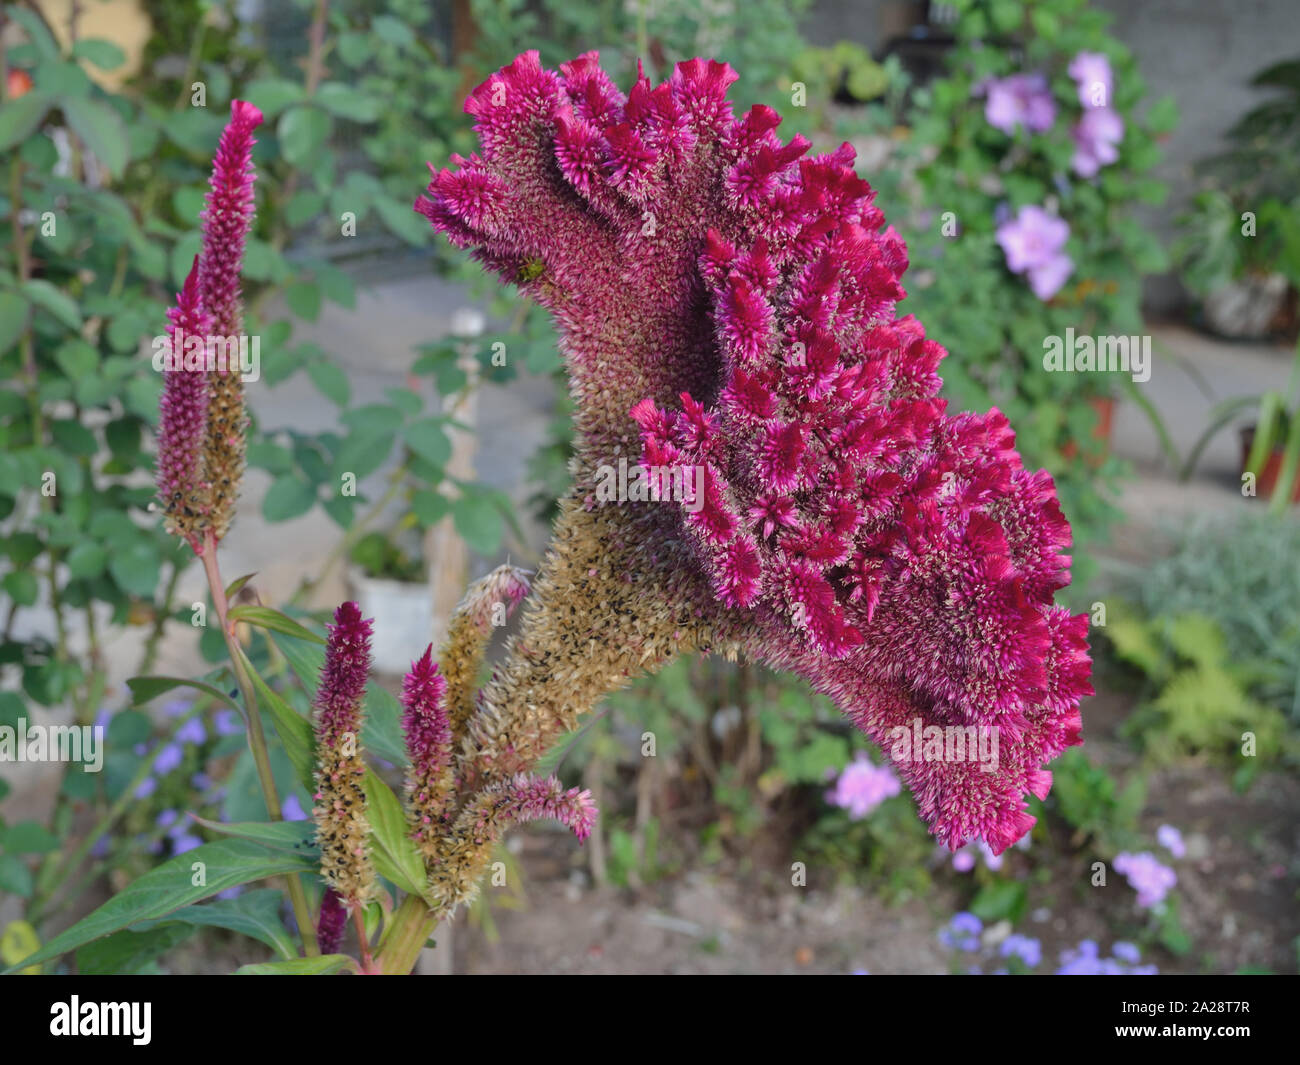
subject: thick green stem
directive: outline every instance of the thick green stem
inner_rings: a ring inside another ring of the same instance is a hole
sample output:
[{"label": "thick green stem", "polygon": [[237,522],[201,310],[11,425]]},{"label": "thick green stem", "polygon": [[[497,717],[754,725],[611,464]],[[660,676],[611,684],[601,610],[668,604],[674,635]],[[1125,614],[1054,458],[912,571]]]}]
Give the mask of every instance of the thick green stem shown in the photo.
[{"label": "thick green stem", "polygon": [[385,975],[407,975],[412,972],[423,948],[437,926],[438,917],[420,897],[408,894],[391,918],[392,924],[384,938],[382,946],[375,960],[381,973]]}]

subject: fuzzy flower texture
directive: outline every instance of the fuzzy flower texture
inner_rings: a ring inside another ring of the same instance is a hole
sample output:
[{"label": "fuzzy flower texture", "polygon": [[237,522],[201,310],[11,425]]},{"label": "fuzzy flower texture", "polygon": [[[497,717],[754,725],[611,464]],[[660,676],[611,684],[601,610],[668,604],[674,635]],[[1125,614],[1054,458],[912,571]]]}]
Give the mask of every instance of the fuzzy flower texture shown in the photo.
[{"label": "fuzzy flower texture", "polygon": [[[436,174],[416,208],[457,245],[550,308],[561,330],[579,429],[575,479],[519,635],[497,677],[480,693],[469,730],[489,786],[501,781],[604,692],[684,651],[719,649],[796,673],[829,697],[892,759],[891,729],[925,725],[998,728],[1001,752],[995,767],[969,760],[925,761],[922,750],[893,764],[937,838],[954,849],[978,837],[999,853],[1030,830],[1025,794],[1046,795],[1052,779],[1043,764],[1080,739],[1079,699],[1090,692],[1085,615],[1073,617],[1052,598],[1068,581],[1070,532],[1048,474],[1024,469],[1002,413],[948,415],[939,396],[942,349],[913,317],[896,315],[908,253],[854,170],[851,147],[811,157],[807,140],[778,138],[779,114],[761,105],[736,118],[725,96],[736,75],[725,63],[692,59],[656,88],[641,76],[624,96],[591,53],[549,72],[530,51],[480,85],[465,106],[476,122],[482,152]],[[596,472],[639,450],[645,466],[703,469],[702,498],[666,493],[649,502],[594,501]]]},{"label": "fuzzy flower texture", "polygon": [[168,531],[185,538],[199,554],[206,532],[219,541],[226,535],[233,517],[245,465],[245,410],[239,367],[210,368],[206,358],[195,361],[189,343],[201,340],[206,354],[214,338],[236,338],[243,328],[240,274],[246,237],[253,218],[255,176],[252,167],[253,132],[263,120],[262,112],[250,102],[235,100],[214,161],[202,224],[202,248],[169,315],[168,336],[178,368],[164,370],[158,430],[156,484]]}]

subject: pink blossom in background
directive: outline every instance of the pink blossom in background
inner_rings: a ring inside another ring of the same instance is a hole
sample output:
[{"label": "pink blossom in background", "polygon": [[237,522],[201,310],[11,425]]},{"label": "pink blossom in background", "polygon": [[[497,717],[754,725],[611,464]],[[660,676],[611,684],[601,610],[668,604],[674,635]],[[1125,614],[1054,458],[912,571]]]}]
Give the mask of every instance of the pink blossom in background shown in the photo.
[{"label": "pink blossom in background", "polygon": [[1172,825],[1162,825],[1157,831],[1157,842],[1176,858],[1183,858],[1186,853],[1185,843],[1179,830]]},{"label": "pink blossom in background", "polygon": [[852,820],[859,820],[866,816],[886,799],[899,794],[902,786],[895,774],[886,766],[875,766],[864,753],[859,753],[856,759],[845,768],[837,780],[835,788],[826,796],[829,802],[848,811]]},{"label": "pink blossom in background", "polygon": [[1052,127],[1056,114],[1056,107],[1045,77],[1040,74],[1017,74],[1006,78],[988,80],[986,88],[985,116],[990,125],[1010,135],[1014,134],[1018,126],[1033,132],[1044,132]]},{"label": "pink blossom in background", "polygon": [[1019,210],[1016,215],[996,228],[996,238],[1003,250],[1009,268],[1012,272],[1025,274],[1035,295],[1042,300],[1051,299],[1073,272],[1073,260],[1062,250],[1070,234],[1068,222],[1037,206],[1027,205]]},{"label": "pink blossom in background", "polygon": [[1068,72],[1077,83],[1079,103],[1086,108],[1108,108],[1112,105],[1113,74],[1109,60],[1103,53],[1079,52],[1069,65]]},{"label": "pink blossom in background", "polygon": [[1152,908],[1160,903],[1177,881],[1176,873],[1170,868],[1161,864],[1151,851],[1134,854],[1125,852],[1116,856],[1113,862],[1115,870],[1125,876],[1130,884],[1138,893],[1138,905],[1143,908]]},{"label": "pink blossom in background", "polygon": [[1118,146],[1123,139],[1124,123],[1118,113],[1108,108],[1093,108],[1085,111],[1080,120],[1072,129],[1075,151],[1071,164],[1076,173],[1084,177],[1094,176],[1102,167],[1114,163],[1119,157]]}]

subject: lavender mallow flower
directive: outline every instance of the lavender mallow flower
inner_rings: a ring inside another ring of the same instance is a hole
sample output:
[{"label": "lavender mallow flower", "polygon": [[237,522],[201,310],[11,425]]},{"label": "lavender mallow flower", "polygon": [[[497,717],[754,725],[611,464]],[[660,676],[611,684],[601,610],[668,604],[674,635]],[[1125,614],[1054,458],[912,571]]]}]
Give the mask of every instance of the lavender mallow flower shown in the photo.
[{"label": "lavender mallow flower", "polygon": [[1087,109],[1072,130],[1075,148],[1071,166],[1082,177],[1092,177],[1104,166],[1115,163],[1119,156],[1118,147],[1124,136],[1124,121],[1118,113],[1108,108]]},{"label": "lavender mallow flower", "polygon": [[992,79],[986,85],[985,116],[990,125],[1012,136],[1019,126],[1031,132],[1043,132],[1050,129],[1055,119],[1056,107],[1046,79],[1041,73],[1013,75],[1002,79]]},{"label": "lavender mallow flower", "polygon": [[1109,60],[1104,54],[1083,51],[1077,54],[1069,65],[1068,72],[1077,85],[1079,103],[1085,108],[1110,108],[1112,103],[1113,75]]},{"label": "lavender mallow flower", "polygon": [[1031,288],[1039,299],[1050,300],[1073,272],[1073,262],[1063,249],[1070,234],[1068,222],[1037,206],[1027,205],[997,228],[996,238],[1003,250],[1009,271],[1027,274]]}]

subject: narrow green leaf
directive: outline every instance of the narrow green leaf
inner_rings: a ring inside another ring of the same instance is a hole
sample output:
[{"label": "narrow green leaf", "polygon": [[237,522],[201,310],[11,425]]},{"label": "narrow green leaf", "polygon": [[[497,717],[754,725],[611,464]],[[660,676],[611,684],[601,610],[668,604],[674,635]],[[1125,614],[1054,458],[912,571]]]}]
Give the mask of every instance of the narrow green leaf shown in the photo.
[{"label": "narrow green leaf", "polygon": [[252,964],[240,967],[233,975],[326,975],[336,973],[356,965],[356,960],[345,954],[332,954],[308,958],[296,958],[284,961]]},{"label": "narrow green leaf", "polygon": [[130,927],[132,932],[144,932],[176,923],[197,927],[202,926],[223,928],[254,938],[268,945],[284,960],[295,957],[295,947],[279,916],[283,894],[277,889],[266,888],[248,891],[232,899],[220,899],[204,904],[185,907],[164,918],[154,921],[140,922]]},{"label": "narrow green leaf", "polygon": [[325,640],[285,614],[272,608],[247,604],[242,604],[231,609],[227,615],[230,620],[243,621],[256,626],[320,645],[324,645]]},{"label": "narrow green leaf", "polygon": [[388,785],[371,770],[367,769],[364,784],[367,797],[367,814],[370,824],[373,843],[372,855],[377,871],[407,893],[421,895],[425,892],[426,873],[422,858],[407,833],[407,821],[402,806]]},{"label": "narrow green leaf", "polygon": [[299,779],[309,792],[315,791],[313,777],[315,765],[314,749],[315,745],[313,728],[308,720],[288,705],[283,698],[266,684],[247,657],[240,651],[243,663],[251,678],[259,700],[271,717],[281,741]]},{"label": "narrow green leaf", "polygon": [[49,941],[41,950],[5,971],[45,962],[92,941],[140,921],[161,918],[179,909],[235,886],[279,875],[316,870],[314,857],[272,850],[246,839],[223,839],[202,846],[172,858],[136,880],[98,909]]},{"label": "narrow green leaf", "polygon": [[228,694],[212,685],[192,679],[154,675],[131,677],[126,682],[133,696],[132,705],[138,706],[150,701],[159,695],[179,687],[191,687],[204,693],[243,715],[243,708]]}]

